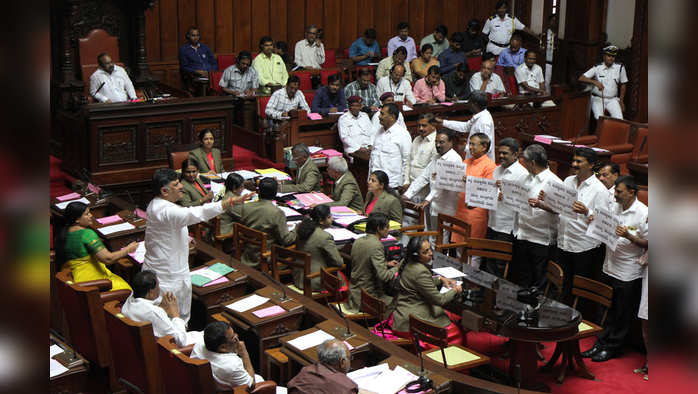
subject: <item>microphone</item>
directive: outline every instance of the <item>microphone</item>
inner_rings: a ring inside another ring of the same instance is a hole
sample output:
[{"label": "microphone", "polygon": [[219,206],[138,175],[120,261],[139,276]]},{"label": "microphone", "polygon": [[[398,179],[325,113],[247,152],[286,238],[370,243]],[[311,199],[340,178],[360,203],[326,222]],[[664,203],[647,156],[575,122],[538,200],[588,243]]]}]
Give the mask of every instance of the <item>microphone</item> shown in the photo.
[{"label": "microphone", "polygon": [[[277,287],[282,291],[282,295],[279,299],[282,303],[293,300],[292,299],[292,298],[287,297],[285,286],[284,286],[277,281],[269,274],[265,272],[260,270],[259,272],[260,272],[268,279]],[[232,261],[232,256],[231,259]]]},{"label": "microphone", "polygon": [[128,220],[132,220],[135,221],[140,219],[136,213],[137,205],[130,192],[127,188],[126,190],[127,196],[134,207],[131,211],[129,215]]},{"label": "microphone", "polygon": [[424,368],[424,360],[422,354],[422,349],[416,336],[412,334],[415,346],[420,359],[420,369],[419,378],[416,380],[408,383],[405,387],[405,391],[408,393],[417,393],[428,390],[433,388],[433,381],[427,377],[427,374]]},{"label": "microphone", "polygon": [[351,333],[348,320],[345,315],[341,312],[341,306],[339,309],[333,305],[332,304],[328,304],[328,306],[344,320],[346,328],[345,332],[342,335],[343,339],[347,339],[353,336],[355,335]]},{"label": "microphone", "polygon": [[95,92],[94,95],[96,95],[101,89],[105,84],[106,82],[105,80],[104,83],[103,81]]},{"label": "microphone", "polygon": [[520,393],[521,387],[521,368],[520,364],[516,364],[515,367],[515,376],[517,388],[517,393]]}]

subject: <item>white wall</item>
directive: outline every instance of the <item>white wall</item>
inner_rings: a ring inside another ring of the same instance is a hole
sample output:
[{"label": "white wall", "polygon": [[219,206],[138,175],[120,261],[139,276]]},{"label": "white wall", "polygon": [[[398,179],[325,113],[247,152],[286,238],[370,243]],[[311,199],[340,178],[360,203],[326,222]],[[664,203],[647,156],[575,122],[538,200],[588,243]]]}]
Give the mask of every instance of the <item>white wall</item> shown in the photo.
[{"label": "white wall", "polygon": [[608,35],[608,41],[612,44],[622,48],[630,47],[633,31],[635,8],[635,0],[608,0],[606,27],[605,31]]}]

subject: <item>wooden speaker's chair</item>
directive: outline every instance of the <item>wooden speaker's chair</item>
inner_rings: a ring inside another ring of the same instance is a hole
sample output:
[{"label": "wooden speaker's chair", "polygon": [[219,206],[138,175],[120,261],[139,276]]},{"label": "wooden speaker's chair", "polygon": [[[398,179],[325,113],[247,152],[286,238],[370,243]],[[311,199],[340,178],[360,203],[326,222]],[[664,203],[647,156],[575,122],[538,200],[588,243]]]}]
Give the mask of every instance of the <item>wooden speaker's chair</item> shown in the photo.
[{"label": "wooden speaker's chair", "polygon": [[248,391],[246,386],[242,386],[234,391],[217,391],[213,377],[210,362],[207,360],[190,357],[193,346],[188,346],[184,348],[177,348],[172,335],[158,339],[157,344],[163,384],[165,392],[183,394],[214,393],[234,393],[238,392],[247,393],[260,393],[275,392],[276,384],[272,381],[266,381],[256,384],[254,391]]},{"label": "wooden speaker's chair", "polygon": [[544,292],[544,296],[549,297],[551,286],[555,287],[558,298],[562,294],[562,290],[564,277],[564,273],[562,269],[558,264],[551,260],[548,261],[546,276],[547,282]]},{"label": "wooden speaker's chair", "polygon": [[[410,315],[410,330],[416,341],[423,341],[439,348],[422,351],[421,355],[424,359],[433,361],[444,365],[446,368],[457,371],[462,371],[489,363],[490,359],[486,356],[460,345],[449,345],[447,339],[449,330],[445,327],[439,327],[420,319]],[[415,343],[415,353],[417,346]]]},{"label": "wooden speaker's chair", "polygon": [[110,35],[105,30],[99,29],[92,29],[85,37],[79,38],[78,43],[80,64],[82,80],[85,85],[85,95],[91,103],[93,100],[89,93],[89,81],[92,74],[98,69],[99,65],[97,60],[97,56],[102,53],[107,53],[112,59],[113,63],[125,67],[119,60],[119,49],[118,38]]},{"label": "wooden speaker's chair", "polygon": [[282,247],[277,245],[273,245],[271,255],[272,276],[281,283],[281,278],[283,274],[290,275],[293,269],[300,269],[303,273],[303,289],[298,288],[294,283],[290,283],[286,284],[290,289],[305,296],[315,299],[325,299],[328,293],[320,291],[313,291],[311,285],[311,280],[320,276],[320,271],[315,272],[311,272],[311,257],[310,253]]},{"label": "wooden speaker's chair", "polygon": [[367,314],[355,310],[351,310],[345,302],[346,301],[347,291],[342,289],[342,282],[339,277],[332,274],[332,272],[336,272],[340,269],[337,267],[321,268],[321,283],[323,288],[326,293],[326,297],[328,304],[332,305],[340,309],[346,318],[353,321],[366,320]]},{"label": "wooden speaker's chair", "polygon": [[507,278],[510,264],[512,257],[512,252],[513,248],[511,242],[505,241],[485,239],[475,238],[469,238],[468,241],[469,246],[466,250],[466,255],[468,264],[471,264],[472,257],[476,256],[506,261],[503,277],[505,279]]},{"label": "wooden speaker's chair", "polygon": [[606,149],[616,154],[628,153],[633,150],[633,144],[630,143],[630,134],[634,123],[630,121],[602,116],[598,120],[597,132],[598,140],[594,146]]},{"label": "wooden speaker's chair", "polygon": [[269,273],[269,260],[271,256],[271,252],[268,250],[267,235],[266,233],[251,228],[238,223],[234,223],[233,240],[235,251],[235,259],[240,260],[246,245],[253,245],[260,249],[260,256],[259,267],[261,271]]},{"label": "wooden speaker's chair", "polygon": [[[74,349],[94,365],[101,368],[110,368],[112,364],[112,353],[105,321],[103,309],[103,303],[114,300],[123,301],[130,295],[131,291],[126,289],[122,290],[108,291],[112,286],[111,280],[105,279],[76,283],[74,283],[71,271],[64,270],[56,273],[56,289],[62,305],[70,336],[70,343]],[[116,379],[112,377],[111,382],[112,388],[116,389]]]},{"label": "wooden speaker's chair", "polygon": [[[365,326],[373,333],[387,340],[392,343],[402,347],[412,346],[413,341],[408,338],[404,338],[393,335],[391,329],[387,328],[389,332],[386,332],[386,325],[388,321],[384,320],[386,317],[386,303],[379,298],[373,296],[367,292],[362,287],[361,292],[361,308],[365,316],[364,321]],[[378,325],[372,329],[369,325],[369,321],[378,321]]]},{"label": "wooden speaker's chair", "polygon": [[577,305],[580,297],[598,304],[604,311],[599,325],[587,320],[583,320],[579,325],[579,332],[573,337],[557,343],[554,353],[548,362],[541,370],[546,371],[552,369],[559,357],[563,357],[559,374],[557,378],[557,383],[563,383],[568,366],[572,370],[576,361],[580,376],[589,379],[594,379],[594,375],[588,370],[582,358],[578,342],[582,339],[597,335],[600,332],[607,316],[608,310],[612,306],[613,288],[600,282],[577,275],[575,275],[573,281],[572,295],[574,296],[573,308],[577,310]]},{"label": "wooden speaker's chair", "polygon": [[113,358],[114,371],[119,380],[130,392],[141,392],[145,394],[158,394],[163,393],[161,374],[155,338],[153,332],[152,324],[148,322],[136,322],[124,316],[121,312],[121,303],[117,301],[112,301],[104,304],[104,312],[109,341],[113,349],[119,349],[112,354]]}]

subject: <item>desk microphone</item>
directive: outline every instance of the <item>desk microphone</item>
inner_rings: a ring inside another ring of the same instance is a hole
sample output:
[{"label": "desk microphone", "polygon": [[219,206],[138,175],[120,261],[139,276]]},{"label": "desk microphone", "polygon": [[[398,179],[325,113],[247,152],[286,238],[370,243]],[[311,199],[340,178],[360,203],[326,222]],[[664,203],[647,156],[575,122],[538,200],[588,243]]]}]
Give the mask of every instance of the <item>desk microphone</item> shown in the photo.
[{"label": "desk microphone", "polygon": [[128,219],[131,220],[135,221],[141,218],[136,214],[137,205],[130,192],[127,188],[126,190],[127,196],[134,207],[131,211]]},{"label": "desk microphone", "polygon": [[103,81],[95,92],[94,95],[96,95],[101,89],[105,84],[106,82],[105,80],[104,83]]},{"label": "desk microphone", "polygon": [[521,368],[520,364],[517,363],[515,366],[515,376],[517,387],[517,393],[520,393],[521,387]]},{"label": "desk microphone", "polygon": [[405,386],[405,391],[408,393],[419,393],[433,388],[433,381],[427,377],[427,374],[424,368],[424,360],[422,354],[422,349],[416,336],[413,333],[412,335],[417,352],[420,358],[420,371],[418,379],[410,382]]},{"label": "desk microphone", "polygon": [[265,272],[260,270],[259,272],[260,272],[268,279],[277,287],[282,290],[282,295],[279,299],[282,303],[293,300],[291,298],[287,297],[286,292],[285,286],[281,284],[277,281],[269,274]]},{"label": "desk microphone", "polygon": [[333,310],[344,320],[346,328],[345,332],[342,334],[343,338],[343,339],[347,339],[355,335],[351,333],[348,320],[345,315],[341,312],[341,308],[339,309],[333,305],[328,303],[328,306]]}]

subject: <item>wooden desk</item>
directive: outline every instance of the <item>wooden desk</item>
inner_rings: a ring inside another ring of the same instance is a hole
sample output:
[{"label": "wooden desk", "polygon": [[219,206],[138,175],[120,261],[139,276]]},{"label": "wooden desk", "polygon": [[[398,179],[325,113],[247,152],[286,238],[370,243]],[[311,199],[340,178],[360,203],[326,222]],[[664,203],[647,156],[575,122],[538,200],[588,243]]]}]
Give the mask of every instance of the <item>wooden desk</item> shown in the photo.
[{"label": "wooden desk", "polygon": [[[419,364],[416,365],[401,358],[396,356],[391,356],[380,363],[380,364],[387,363],[392,370],[398,365],[417,376],[419,376],[421,369]],[[425,369],[428,378],[432,379],[434,386],[434,392],[438,393],[447,392],[450,381],[448,379],[441,375]]]},{"label": "wooden desk", "polygon": [[[535,135],[527,133],[520,133],[519,138],[522,144],[522,149],[532,144],[536,143],[543,146],[546,150],[549,161],[553,161],[557,164],[557,168],[554,172],[563,180],[570,175],[571,164],[575,149],[577,149],[570,144],[557,144],[559,143],[544,144],[534,141]],[[600,152],[596,151],[597,155],[599,161],[608,162],[612,154],[610,151]]]},{"label": "wooden desk", "polygon": [[[247,275],[237,269],[226,275],[228,282],[203,287],[192,285],[192,296],[193,300],[199,301],[205,306],[206,310],[207,322],[210,322],[212,314],[220,313],[222,308],[222,304],[242,296],[246,293],[247,279]],[[223,261],[216,259],[212,259],[196,269],[202,268],[204,266],[210,266],[218,262],[228,265]]]},{"label": "wooden desk", "polygon": [[308,365],[318,362],[317,346],[301,350],[288,343],[292,340],[319,330],[324,331],[338,339],[343,340],[352,346],[351,352],[351,365],[350,370],[355,370],[367,366],[372,347],[369,340],[361,334],[352,332],[349,338],[344,337],[346,330],[346,325],[332,320],[325,320],[314,327],[282,337],[280,340],[282,347],[281,351],[291,359],[302,367]]},{"label": "wooden desk", "polygon": [[[79,360],[79,364],[72,367],[67,371],[59,375],[50,378],[49,383],[50,389],[50,393],[54,394],[63,394],[89,391],[88,382],[88,378],[89,362],[76,352],[68,345],[55,336],[50,334],[50,340],[64,349],[70,352]],[[55,355],[53,358],[59,361],[66,356],[66,352]]]},{"label": "wooden desk", "polygon": [[[105,216],[93,216],[93,228],[102,239],[104,239],[106,245],[109,250],[114,251],[119,249],[134,241],[139,242],[144,240],[145,233],[146,221],[138,216],[133,216],[133,209],[126,209],[115,213],[122,218],[122,222],[104,225],[97,222],[97,219]],[[100,233],[97,229],[110,226],[114,224],[119,224],[124,222],[127,222],[133,225],[135,228],[105,235]]]}]

